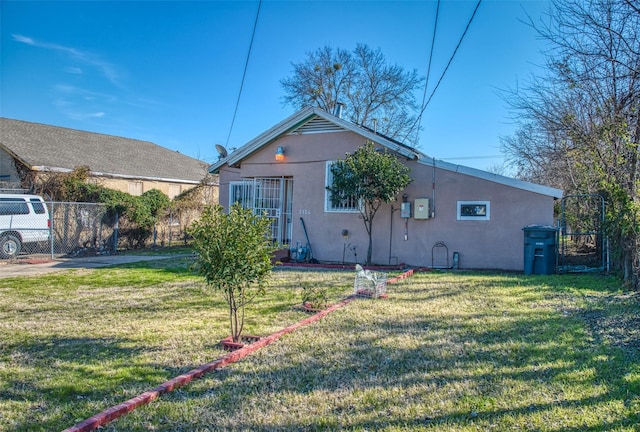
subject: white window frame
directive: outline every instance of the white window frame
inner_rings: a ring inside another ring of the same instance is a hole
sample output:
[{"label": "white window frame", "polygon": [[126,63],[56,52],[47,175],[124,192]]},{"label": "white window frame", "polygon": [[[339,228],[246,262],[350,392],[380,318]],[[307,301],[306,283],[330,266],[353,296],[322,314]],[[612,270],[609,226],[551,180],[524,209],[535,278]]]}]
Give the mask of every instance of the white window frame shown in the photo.
[{"label": "white window frame", "polygon": [[[457,201],[457,210],[456,212],[458,221],[486,221],[490,220],[490,201],[475,200],[471,201]],[[462,215],[462,207],[465,206],[470,206],[468,205],[485,206],[486,211],[484,215],[471,216],[467,215]]]},{"label": "white window frame", "polygon": [[[331,199],[331,192],[327,189],[333,182],[333,176],[331,171],[331,167],[336,161],[326,161],[325,180],[325,205],[324,211],[330,213],[359,213],[362,204],[360,202],[354,203],[343,202],[338,205],[334,205]],[[349,201],[355,201],[353,200],[346,200]]]}]

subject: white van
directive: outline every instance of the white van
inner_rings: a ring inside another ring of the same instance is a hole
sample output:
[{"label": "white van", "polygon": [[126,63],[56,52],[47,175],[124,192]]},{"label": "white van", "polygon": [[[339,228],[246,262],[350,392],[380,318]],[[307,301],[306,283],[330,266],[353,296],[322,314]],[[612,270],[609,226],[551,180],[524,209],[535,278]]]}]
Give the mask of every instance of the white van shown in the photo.
[{"label": "white van", "polygon": [[0,194],[0,259],[8,259],[17,257],[25,244],[34,244],[40,242],[48,242],[50,238],[50,229],[51,223],[48,209],[42,197],[36,195],[18,194]]}]

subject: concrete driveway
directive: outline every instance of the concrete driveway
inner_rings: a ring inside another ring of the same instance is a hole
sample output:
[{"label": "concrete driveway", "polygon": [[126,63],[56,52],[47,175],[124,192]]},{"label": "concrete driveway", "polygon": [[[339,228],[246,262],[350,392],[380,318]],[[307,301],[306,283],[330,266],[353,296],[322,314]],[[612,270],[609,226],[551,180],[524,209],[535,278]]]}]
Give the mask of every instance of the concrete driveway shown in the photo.
[{"label": "concrete driveway", "polygon": [[177,254],[179,255],[121,255],[55,259],[20,259],[15,261],[7,262],[0,261],[0,278],[23,276],[32,276],[56,272],[68,269],[91,268],[96,268],[128,263],[144,261],[174,259],[188,257],[194,255]]}]

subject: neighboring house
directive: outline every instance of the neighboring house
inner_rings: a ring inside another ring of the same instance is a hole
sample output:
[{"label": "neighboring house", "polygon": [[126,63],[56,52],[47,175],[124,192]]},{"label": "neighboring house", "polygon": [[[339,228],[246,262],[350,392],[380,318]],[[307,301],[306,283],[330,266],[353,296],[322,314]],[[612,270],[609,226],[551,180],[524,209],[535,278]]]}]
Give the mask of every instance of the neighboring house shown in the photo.
[{"label": "neighboring house", "polygon": [[139,195],[151,189],[159,189],[171,199],[201,183],[207,174],[207,163],[149,142],[65,128],[5,118],[0,118],[0,183],[19,184],[23,187],[28,187],[42,179],[50,173],[69,172],[78,167],[85,166],[89,167],[92,180],[106,187],[135,195]]},{"label": "neighboring house", "polygon": [[331,182],[329,165],[370,141],[394,154],[411,169],[412,183],[398,195],[397,201],[383,206],[376,215],[373,226],[373,263],[384,264],[403,263],[414,266],[452,267],[456,258],[458,268],[524,270],[524,237],[522,228],[529,225],[554,225],[554,201],[562,196],[562,191],[431,158],[416,150],[319,109],[310,107],[297,112],[209,167],[210,172],[219,174],[221,204],[226,207],[235,201],[273,218],[272,233],[273,239],[291,246],[306,246],[305,224],[314,258],[322,261],[339,262],[363,262],[369,240],[354,203],[345,203],[341,206],[333,206],[325,186]]}]

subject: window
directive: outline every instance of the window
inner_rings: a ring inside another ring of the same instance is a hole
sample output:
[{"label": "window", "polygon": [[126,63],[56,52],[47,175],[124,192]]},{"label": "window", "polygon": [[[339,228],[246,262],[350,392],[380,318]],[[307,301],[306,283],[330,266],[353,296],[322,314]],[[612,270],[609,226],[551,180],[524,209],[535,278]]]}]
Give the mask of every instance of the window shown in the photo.
[{"label": "window", "polygon": [[327,187],[333,184],[333,176],[331,171],[331,167],[334,162],[332,161],[327,161],[326,166],[325,186],[325,212],[350,212],[348,213],[358,212],[360,206],[358,201],[355,197],[351,197],[342,201],[338,203],[333,203],[331,197],[331,192],[328,190],[326,188]]},{"label": "window", "polygon": [[33,209],[36,214],[45,214],[45,210],[43,202],[38,199],[34,198],[33,198],[29,201],[31,201]]},{"label": "window", "polygon": [[143,182],[134,181],[130,181],[128,185],[129,194],[133,196],[139,196],[143,194]]},{"label": "window", "polygon": [[14,198],[0,198],[0,215],[24,215],[29,214],[29,208],[26,201],[24,199]]},{"label": "window", "polygon": [[230,181],[229,207],[236,203],[240,203],[243,208],[254,208],[253,195],[254,197],[254,184],[253,180],[247,180],[243,181]]},{"label": "window", "polygon": [[475,221],[490,220],[490,201],[457,201],[457,220],[466,221],[477,220]]}]

